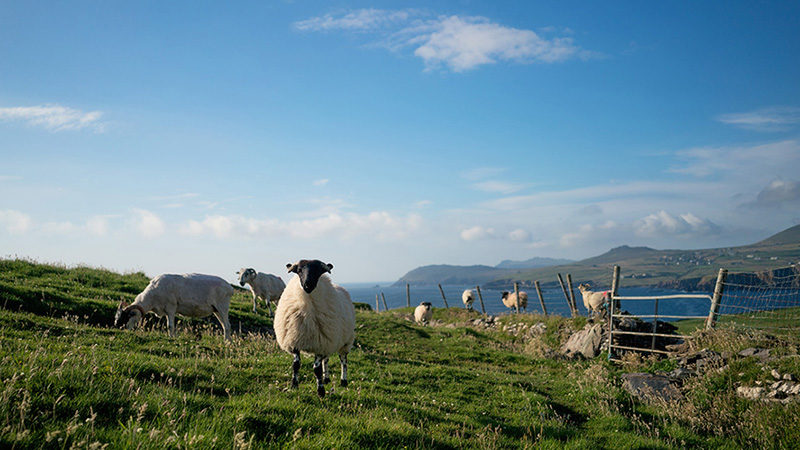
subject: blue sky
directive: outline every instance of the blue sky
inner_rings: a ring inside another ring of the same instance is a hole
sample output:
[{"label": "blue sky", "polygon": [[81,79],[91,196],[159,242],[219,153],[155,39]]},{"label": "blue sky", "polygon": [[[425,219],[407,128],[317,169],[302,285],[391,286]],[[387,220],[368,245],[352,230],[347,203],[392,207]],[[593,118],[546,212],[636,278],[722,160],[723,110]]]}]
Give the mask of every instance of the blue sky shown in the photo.
[{"label": "blue sky", "polygon": [[621,245],[642,245],[660,249],[691,249],[749,244],[800,222],[800,2],[656,2],[333,1],[175,2],[80,1],[76,2],[0,1],[0,256],[148,273],[205,271],[231,279],[243,265],[281,275],[287,262],[314,257],[334,264],[333,278],[339,282],[393,281],[415,267],[428,264],[489,265],[539,256],[582,260]]}]

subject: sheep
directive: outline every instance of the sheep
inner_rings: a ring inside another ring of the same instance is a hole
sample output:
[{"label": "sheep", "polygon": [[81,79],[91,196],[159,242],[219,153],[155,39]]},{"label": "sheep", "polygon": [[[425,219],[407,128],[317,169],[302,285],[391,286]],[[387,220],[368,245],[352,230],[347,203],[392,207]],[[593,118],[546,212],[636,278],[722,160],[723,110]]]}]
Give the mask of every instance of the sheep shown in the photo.
[{"label": "sheep", "polygon": [[414,313],[415,321],[421,324],[427,324],[430,322],[432,315],[432,304],[429,302],[421,302],[415,309]]},{"label": "sheep", "polygon": [[317,260],[301,260],[296,263],[286,265],[288,272],[297,274],[289,282],[281,296],[275,311],[274,326],[277,341],[281,349],[294,356],[293,363],[292,387],[296,388],[299,383],[300,353],[314,355],[313,369],[317,382],[317,394],[321,397],[325,396],[324,384],[330,382],[328,367],[328,359],[331,354],[338,353],[341,366],[340,386],[347,387],[347,358],[355,338],[355,309],[350,296],[346,289],[333,283],[327,273],[331,272],[333,265]]},{"label": "sheep", "polygon": [[131,329],[135,328],[146,313],[151,311],[159,317],[167,316],[169,337],[175,337],[175,314],[199,318],[214,314],[222,326],[226,340],[230,341],[231,331],[228,315],[230,303],[234,288],[225,280],[216,276],[192,273],[193,274],[163,274],[151,280],[147,287],[137,296],[132,304],[121,302],[116,313],[114,327]]},{"label": "sheep", "polygon": [[274,301],[276,305],[282,293],[285,288],[285,284],[281,278],[274,275],[258,272],[251,268],[242,268],[237,273],[240,286],[249,285],[252,291],[253,299],[253,306],[252,310],[255,314],[257,310],[257,298],[262,298],[266,303],[270,316],[273,314],[270,305],[270,301]]},{"label": "sheep", "polygon": [[605,308],[604,306],[606,301],[610,299],[610,295],[608,291],[602,292],[595,292],[591,291],[591,285],[587,284],[580,284],[578,288],[582,295],[584,305],[590,317],[596,312],[601,314]]},{"label": "sheep", "polygon": [[511,293],[507,291],[502,291],[502,301],[505,306],[517,312],[517,308],[524,311],[527,306],[528,296],[526,292],[522,291],[519,292],[520,301],[518,306],[516,299],[516,293]]},{"label": "sheep", "polygon": [[473,290],[469,289],[463,291],[462,296],[462,301],[465,306],[470,311],[475,300],[475,294]]}]

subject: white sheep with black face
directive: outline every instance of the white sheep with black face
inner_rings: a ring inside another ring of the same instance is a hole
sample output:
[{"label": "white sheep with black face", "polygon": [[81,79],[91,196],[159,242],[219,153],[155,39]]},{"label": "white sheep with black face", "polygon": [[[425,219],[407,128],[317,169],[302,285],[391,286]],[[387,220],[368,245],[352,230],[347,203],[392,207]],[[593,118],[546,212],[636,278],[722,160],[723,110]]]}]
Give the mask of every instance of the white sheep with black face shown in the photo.
[{"label": "white sheep with black face", "polygon": [[347,357],[355,338],[355,309],[349,294],[344,288],[333,283],[328,275],[334,266],[318,260],[301,260],[296,263],[287,265],[288,272],[297,274],[288,283],[281,296],[276,309],[274,323],[276,338],[280,348],[294,356],[293,365],[292,387],[297,387],[299,383],[300,353],[309,354],[315,357],[313,367],[317,382],[317,394],[324,398],[325,392],[324,384],[330,381],[328,369],[328,357],[333,354],[338,354],[341,366],[340,386],[347,386]]},{"label": "white sheep with black face", "polygon": [[605,303],[610,300],[610,294],[608,291],[600,292],[591,291],[591,285],[587,284],[580,284],[578,288],[582,295],[584,305],[590,317],[597,313],[602,313],[605,308]]},{"label": "white sheep with black face", "polygon": [[234,289],[226,280],[216,276],[192,273],[194,274],[163,274],[151,280],[147,287],[137,296],[132,304],[121,302],[116,313],[114,323],[115,327],[135,328],[146,313],[152,312],[159,317],[167,316],[170,337],[175,337],[175,315],[179,314],[188,317],[202,318],[214,314],[222,326],[226,340],[230,340],[231,332],[228,315],[230,302]]},{"label": "white sheep with black face", "polygon": [[277,304],[283,291],[285,288],[285,284],[281,278],[273,275],[255,271],[253,268],[242,268],[237,272],[239,284],[243,287],[247,284],[251,287],[253,298],[253,312],[257,312],[257,299],[260,298],[265,302],[270,315],[272,315],[272,310],[270,306],[271,301]]},{"label": "white sheep with black face", "polygon": [[415,309],[414,315],[416,323],[425,324],[429,324],[432,317],[432,306],[431,302],[421,302]]},{"label": "white sheep with black face", "polygon": [[463,291],[462,296],[462,301],[465,306],[470,311],[475,300],[475,294],[473,290],[469,289]]},{"label": "white sheep with black face", "polygon": [[[506,307],[511,309],[516,312],[517,310],[517,296],[515,292],[502,291],[502,301]],[[519,291],[519,302],[518,309],[523,311],[526,309],[528,302],[528,294],[523,291]]]}]

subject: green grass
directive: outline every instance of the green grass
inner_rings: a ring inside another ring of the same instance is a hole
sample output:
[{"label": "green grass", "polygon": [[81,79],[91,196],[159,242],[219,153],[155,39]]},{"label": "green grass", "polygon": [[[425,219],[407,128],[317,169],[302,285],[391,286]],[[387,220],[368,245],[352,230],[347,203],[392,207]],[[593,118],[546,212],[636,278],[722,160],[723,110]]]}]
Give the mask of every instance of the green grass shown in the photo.
[{"label": "green grass", "polygon": [[[338,387],[338,359],[331,358],[334,380],[325,399],[316,396],[310,358],[303,358],[300,388],[290,389],[291,356],[281,351],[267,332],[272,322],[266,315],[250,313],[250,294],[238,290],[233,299],[232,324],[242,323],[243,332],[226,344],[216,323],[204,321],[182,321],[177,338],[169,338],[157,320],[134,332],[108,328],[119,298],[130,299],[148,283],[142,274],[116,274],[102,270],[45,266],[23,261],[0,261],[0,312],[0,447],[17,449],[62,448],[114,449],[407,448],[468,449],[542,448],[547,449],[619,448],[624,449],[733,448],[789,448],[800,441],[798,406],[747,402],[735,396],[735,384],[769,379],[752,359],[738,361],[734,367],[694,379],[685,401],[676,405],[649,405],[638,402],[623,390],[618,376],[625,370],[652,371],[664,366],[664,361],[647,360],[625,366],[611,365],[603,359],[570,361],[552,357],[571,331],[582,327],[586,320],[527,315],[499,317],[496,330],[464,325],[480,315],[459,308],[434,310],[437,326],[425,327],[410,322],[411,308],[381,312],[357,311],[357,341],[349,360],[350,386]],[[729,351],[755,343],[770,344],[778,354],[797,355],[797,342],[731,334],[723,336],[699,335],[697,345]],[[775,368],[800,374],[795,357],[775,361]],[[548,325],[543,336],[528,332],[539,321]]]}]

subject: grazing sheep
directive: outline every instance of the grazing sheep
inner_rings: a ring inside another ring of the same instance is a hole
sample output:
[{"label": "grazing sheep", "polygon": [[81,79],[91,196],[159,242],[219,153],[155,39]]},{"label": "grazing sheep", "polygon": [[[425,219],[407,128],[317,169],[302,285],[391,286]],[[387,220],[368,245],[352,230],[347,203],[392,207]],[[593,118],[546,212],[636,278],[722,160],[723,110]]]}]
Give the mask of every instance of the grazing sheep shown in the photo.
[{"label": "grazing sheep", "polygon": [[257,312],[257,300],[260,296],[265,302],[271,316],[272,312],[269,301],[273,301],[277,304],[282,293],[285,288],[285,284],[281,278],[274,275],[258,272],[251,268],[242,268],[237,273],[240,286],[249,285],[252,291],[253,297],[253,312]]},{"label": "grazing sheep", "polygon": [[146,313],[151,311],[159,317],[167,316],[168,320],[169,336],[175,337],[175,315],[179,314],[188,317],[200,318],[214,314],[222,326],[226,340],[230,340],[231,332],[228,315],[230,302],[234,289],[228,282],[218,276],[194,274],[163,274],[151,280],[149,284],[135,299],[133,303],[129,305],[125,302],[121,302],[115,316],[115,327],[135,328]]},{"label": "grazing sheep", "polygon": [[430,322],[432,315],[432,304],[429,302],[421,302],[415,309],[414,316],[417,323],[423,324],[427,324]]},{"label": "grazing sheep", "polygon": [[314,355],[313,369],[317,380],[317,394],[324,398],[325,392],[324,384],[330,381],[328,370],[328,359],[331,354],[338,353],[341,366],[340,386],[347,386],[347,357],[355,338],[355,309],[349,294],[344,288],[333,283],[327,275],[334,266],[318,260],[301,260],[295,264],[287,264],[288,271],[297,275],[291,279],[282,294],[276,308],[274,323],[276,338],[280,348],[294,356],[293,365],[292,387],[297,387],[299,383],[300,353]]},{"label": "grazing sheep", "polygon": [[[516,312],[517,302],[516,293],[511,293],[507,291],[502,291],[502,301],[505,306],[511,309]],[[519,305],[519,309],[525,311],[528,301],[528,296],[526,292],[520,290],[519,294],[520,300]]]},{"label": "grazing sheep", "polygon": [[591,285],[585,284],[580,284],[578,288],[582,294],[584,306],[585,306],[590,317],[595,313],[601,313],[605,310],[604,305],[606,301],[610,299],[610,294],[608,291],[602,292],[597,292],[591,291]]},{"label": "grazing sheep", "polygon": [[473,290],[467,289],[469,290],[464,290],[462,294],[462,301],[465,306],[470,311],[475,300],[475,294]]}]

